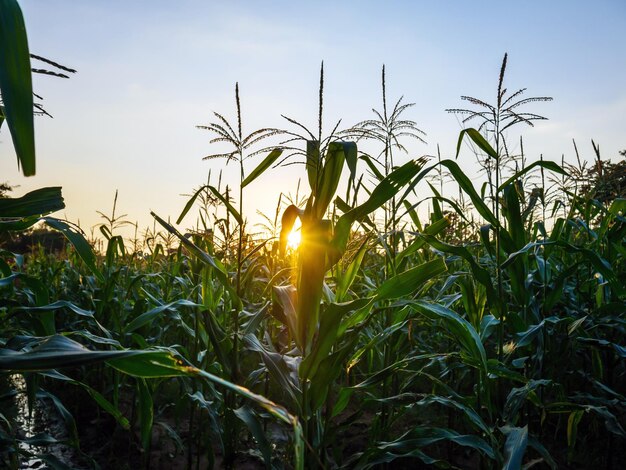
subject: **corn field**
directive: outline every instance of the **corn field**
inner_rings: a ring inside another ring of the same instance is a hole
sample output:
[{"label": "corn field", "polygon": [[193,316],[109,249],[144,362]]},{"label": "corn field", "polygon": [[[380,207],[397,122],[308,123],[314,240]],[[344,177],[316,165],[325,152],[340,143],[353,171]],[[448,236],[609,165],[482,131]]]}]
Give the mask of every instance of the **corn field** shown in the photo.
[{"label": "corn field", "polygon": [[[197,126],[209,137],[207,160],[238,166],[240,178],[235,186],[211,178],[191,194],[176,223],[154,212],[155,228],[130,239],[118,235],[126,220],[113,210],[98,231],[99,242],[86,236],[79,227],[53,215],[65,207],[60,187],[49,187],[0,200],[0,463],[3,468],[265,468],[269,469],[528,468],[622,468],[625,457],[626,381],[626,205],[623,166],[603,160],[594,142],[592,162],[553,162],[509,153],[511,128],[531,130],[545,118],[526,109],[550,97],[525,97],[525,89],[507,92],[505,54],[493,103],[463,95],[467,108],[449,108],[467,125],[454,140],[457,155],[411,158],[406,143],[425,141],[417,122],[405,117],[413,104],[387,100],[385,68],[381,74],[382,102],[371,118],[324,135],[324,67],[319,76],[318,129],[307,129],[297,118],[285,117],[285,129],[263,128],[249,132],[245,129],[238,84],[235,89],[235,121],[216,111],[213,122]],[[2,129],[8,128],[24,175],[35,173],[31,64],[18,4],[3,0],[0,18]],[[261,231],[250,224],[246,204],[276,165],[300,163],[304,190],[294,197],[276,191],[277,206]],[[21,252],[11,247],[35,228],[62,235],[60,249],[32,243]],[[463,172],[456,158],[465,146],[471,146],[482,171],[479,185]],[[186,231],[180,224],[187,214],[197,218],[195,230]]]}]

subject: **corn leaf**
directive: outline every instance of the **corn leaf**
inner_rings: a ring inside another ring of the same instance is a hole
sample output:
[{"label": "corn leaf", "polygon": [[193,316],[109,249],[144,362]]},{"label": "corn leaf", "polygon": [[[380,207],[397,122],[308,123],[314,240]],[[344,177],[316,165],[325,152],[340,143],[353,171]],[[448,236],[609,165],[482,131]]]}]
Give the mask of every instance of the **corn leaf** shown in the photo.
[{"label": "corn leaf", "polygon": [[91,246],[80,232],[74,229],[67,223],[59,219],[48,217],[42,219],[45,223],[45,224],[61,232],[73,246],[80,257],[92,273],[102,282],[104,282],[104,277],[96,264],[96,257]]},{"label": "corn leaf", "polygon": [[245,187],[251,183],[263,173],[280,157],[284,150],[278,148],[271,151],[269,155],[243,180],[241,184],[241,188]]},{"label": "corn leaf", "polygon": [[464,129],[460,132],[457,144],[457,148],[456,157],[457,159],[460,152],[461,145],[464,137],[466,135],[484,152],[490,157],[497,160],[499,158],[498,155],[494,149],[480,133],[480,132],[472,128],[467,128],[469,129]]},{"label": "corn leaf", "polygon": [[33,107],[33,98],[30,56],[25,25],[21,10],[16,0],[0,0],[0,90],[4,107],[3,116],[6,120],[10,130],[19,165],[26,176],[31,176],[35,174],[36,166]]},{"label": "corn leaf", "polygon": [[503,466],[503,470],[520,470],[522,465],[522,461],[528,442],[528,429],[526,425],[522,428],[509,426],[505,426],[500,429],[507,438],[505,443],[504,450],[506,460]]},{"label": "corn leaf", "polygon": [[338,187],[345,160],[344,144],[340,142],[331,142],[328,147],[323,169],[318,184],[318,190],[316,194],[314,205],[314,212],[318,218],[323,217]]},{"label": "corn leaf", "polygon": [[0,218],[25,218],[33,216],[41,216],[65,208],[65,206],[61,191],[61,187],[46,187],[31,191],[19,198],[0,198]]}]

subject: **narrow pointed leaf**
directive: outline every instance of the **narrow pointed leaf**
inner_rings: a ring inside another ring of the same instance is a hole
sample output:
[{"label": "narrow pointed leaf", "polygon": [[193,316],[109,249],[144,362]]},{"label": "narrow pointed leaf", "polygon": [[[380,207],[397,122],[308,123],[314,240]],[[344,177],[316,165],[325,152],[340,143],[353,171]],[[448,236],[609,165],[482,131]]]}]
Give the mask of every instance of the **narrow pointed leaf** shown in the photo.
[{"label": "narrow pointed leaf", "polygon": [[561,166],[554,162],[550,161],[543,160],[539,160],[532,163],[516,173],[499,186],[498,191],[502,191],[506,186],[521,178],[525,174],[537,167],[541,167],[556,173],[564,175],[569,175]]},{"label": "narrow pointed leaf", "polygon": [[457,159],[460,152],[461,145],[464,137],[466,135],[484,152],[491,158],[498,159],[498,156],[496,152],[493,148],[481,134],[478,130],[471,128],[467,128],[469,129],[464,129],[460,132],[459,137],[457,144],[457,148],[456,157]]},{"label": "narrow pointed leaf", "polygon": [[268,156],[245,178],[241,184],[242,188],[247,186],[268,169],[282,154],[283,150],[279,148],[272,150]]},{"label": "narrow pointed leaf", "polygon": [[243,220],[241,216],[237,210],[232,205],[214,186],[208,185],[207,188],[222,202],[229,212],[235,219],[240,225],[243,224]]}]

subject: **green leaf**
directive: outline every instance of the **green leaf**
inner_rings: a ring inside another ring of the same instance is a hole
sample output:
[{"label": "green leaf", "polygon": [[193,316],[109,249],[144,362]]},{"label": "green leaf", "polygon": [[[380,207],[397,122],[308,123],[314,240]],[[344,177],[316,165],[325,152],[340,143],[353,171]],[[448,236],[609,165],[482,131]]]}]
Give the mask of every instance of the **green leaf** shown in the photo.
[{"label": "green leaf", "polygon": [[0,218],[25,218],[33,216],[41,216],[65,208],[65,206],[61,191],[61,187],[45,187],[29,192],[20,198],[0,198]]},{"label": "green leaf", "polygon": [[[176,224],[180,224],[189,211],[193,206],[193,205],[201,193],[206,190],[208,186],[204,185],[198,189],[191,197],[187,202],[181,213],[176,221]],[[105,233],[105,236],[107,239],[111,237]],[[101,226],[104,227],[106,226]]]},{"label": "green leaf", "polygon": [[463,139],[465,135],[469,136],[476,145],[484,152],[490,157],[497,160],[499,157],[497,153],[493,148],[481,134],[478,130],[471,128],[467,128],[469,129],[464,129],[460,132],[457,145],[456,159],[458,157]]},{"label": "green leaf", "polygon": [[424,263],[401,273],[387,280],[378,288],[374,299],[378,301],[386,300],[408,296],[425,282],[442,273],[448,270],[442,257],[437,259]]},{"label": "green leaf", "polygon": [[152,433],[152,429],[154,417],[152,394],[148,385],[144,379],[138,377],[137,382],[138,415],[139,419],[142,447],[145,452],[149,452],[151,443]]},{"label": "green leaf", "polygon": [[335,228],[335,232],[331,243],[333,248],[334,253],[332,254],[333,264],[337,262],[342,255],[346,248],[352,224],[357,220],[359,220],[380,207],[399,192],[401,188],[413,179],[418,173],[422,167],[422,162],[411,160],[393,171],[378,184],[372,192],[367,201],[342,215],[337,222]]},{"label": "green leaf", "polygon": [[475,208],[484,219],[495,227],[499,227],[500,223],[479,194],[475,190],[471,181],[464,171],[452,160],[444,160],[439,163],[447,168],[450,172],[463,191],[469,196]]},{"label": "green leaf", "polygon": [[253,410],[247,406],[243,406],[234,411],[235,415],[245,423],[258,445],[264,460],[267,469],[272,468],[271,462],[272,454],[270,445],[259,421]]},{"label": "green leaf", "polygon": [[74,341],[64,336],[54,335],[37,341],[37,347],[30,347],[25,351],[18,351],[6,348],[0,349],[0,370],[11,371],[35,371],[78,366],[103,361],[109,359],[118,358],[140,354],[136,351],[93,351]]},{"label": "green leaf", "polygon": [[500,429],[507,438],[504,448],[504,451],[506,459],[502,470],[521,470],[522,461],[528,442],[528,429],[526,425],[522,428],[517,427],[505,426]]},{"label": "green leaf", "polygon": [[302,361],[299,368],[300,377],[305,380],[315,374],[320,364],[328,355],[339,336],[341,336],[339,328],[342,318],[349,313],[357,310],[366,306],[371,300],[367,298],[360,298],[350,302],[340,303],[332,303],[327,306],[321,315],[320,324],[317,336],[311,351]]},{"label": "green leaf", "polygon": [[186,299],[180,299],[164,305],[160,305],[140,315],[130,322],[124,329],[124,333],[131,333],[134,331],[151,322],[163,312],[168,310],[175,309],[182,306],[195,308],[196,307],[202,307],[202,305],[190,301]]},{"label": "green leaf", "polygon": [[478,362],[479,366],[486,375],[488,372],[488,368],[486,354],[484,347],[478,334],[472,325],[467,321],[451,310],[441,305],[435,304],[420,300],[417,300],[410,303],[416,310],[429,318],[442,320],[447,329],[449,330],[452,336],[473,359]]},{"label": "green leaf", "polygon": [[285,286],[273,286],[274,299],[277,304],[272,308],[271,313],[274,317],[286,326],[287,326],[290,334],[300,346],[302,340],[298,335],[298,328],[297,305],[298,300],[296,287],[292,285],[287,285]]},{"label": "green leaf", "polygon": [[243,224],[243,218],[239,213],[232,205],[214,186],[208,185],[208,189],[221,201],[237,222],[241,225]]},{"label": "green leaf", "polygon": [[16,0],[0,0],[0,89],[4,108],[3,113],[9,127],[18,160],[18,167],[21,166],[25,176],[35,175],[36,165],[33,108],[33,98],[30,56],[25,25],[21,10]]},{"label": "green leaf", "polygon": [[263,173],[280,157],[284,150],[276,148],[276,149],[272,150],[268,156],[245,178],[241,184],[241,187],[244,188],[258,177]]},{"label": "green leaf", "polygon": [[324,160],[324,166],[318,184],[318,189],[314,203],[314,212],[318,218],[322,218],[326,212],[331,201],[338,187],[345,160],[344,145],[340,142],[331,142],[328,147],[327,153]]},{"label": "green leaf", "polygon": [[203,191],[208,190],[223,203],[227,210],[235,219],[239,224],[243,224],[243,220],[240,214],[224,196],[214,187],[210,185],[204,185],[197,190],[188,201],[185,206],[183,210],[179,216],[176,222],[179,225],[192,207],[196,200]]},{"label": "green leaf", "polygon": [[338,273],[337,276],[335,299],[338,302],[343,302],[351,286],[354,281],[359,270],[364,257],[368,249],[368,240],[366,239],[361,245],[356,254],[343,273]]},{"label": "green leaf", "polygon": [[358,159],[358,152],[356,143],[346,141],[348,142],[342,142],[345,158],[345,160],[350,172],[350,180],[354,181],[356,175],[356,171]]},{"label": "green leaf", "polygon": [[567,428],[567,437],[568,449],[570,453],[572,453],[577,439],[577,435],[578,425],[582,418],[584,414],[584,410],[574,410],[570,415],[568,419]]},{"label": "green leaf", "polygon": [[320,170],[321,160],[319,142],[316,140],[307,140],[306,143],[307,146],[306,151],[306,171],[312,195],[316,196],[317,192],[318,178],[318,173]]},{"label": "green leaf", "polygon": [[503,183],[502,183],[498,189],[498,191],[502,191],[505,187],[517,180],[521,178],[522,176],[536,167],[541,167],[551,171],[557,173],[564,175],[569,175],[561,166],[554,162],[543,160],[539,160],[541,161],[536,161],[525,167],[517,172]]},{"label": "green leaf", "polygon": [[80,232],[73,230],[69,224],[59,219],[48,217],[43,218],[43,220],[47,225],[61,232],[73,246],[80,257],[93,274],[102,282],[104,282],[104,277],[100,271],[96,264],[96,257],[91,246]]},{"label": "green leaf", "polygon": [[169,232],[176,236],[187,249],[200,260],[211,267],[215,268],[214,273],[222,285],[229,293],[232,299],[235,303],[240,304],[241,300],[232,286],[226,274],[226,269],[220,261],[204,251],[197,246],[190,240],[181,234],[177,229],[153,212],[150,214]]},{"label": "green leaf", "polygon": [[[400,261],[405,257],[414,253],[425,245],[426,243],[425,239],[417,235],[410,243],[408,247],[399,253],[396,257],[396,265],[399,265]],[[444,217],[427,226],[423,231],[423,233],[430,236],[434,236],[441,232],[450,225],[450,221]]]}]

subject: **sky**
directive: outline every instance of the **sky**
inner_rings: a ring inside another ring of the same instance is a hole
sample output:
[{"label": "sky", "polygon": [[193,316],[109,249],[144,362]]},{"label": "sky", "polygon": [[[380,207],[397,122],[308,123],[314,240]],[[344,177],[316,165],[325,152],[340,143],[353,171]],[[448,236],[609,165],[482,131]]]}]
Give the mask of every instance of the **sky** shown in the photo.
[{"label": "sky", "polygon": [[[221,168],[224,182],[236,188],[239,176],[235,165],[225,166],[225,160],[204,161],[202,157],[225,149],[209,142],[212,135],[195,127],[214,121],[213,110],[235,123],[234,83],[239,82],[244,133],[266,126],[296,130],[281,115],[291,116],[312,129],[316,129],[319,69],[323,60],[325,73],[324,120],[327,133],[340,118],[342,128],[373,117],[372,108],[381,109],[380,70],[385,63],[388,100],[416,103],[403,115],[425,132],[427,144],[407,142],[409,153],[404,159],[436,154],[438,144],[444,158],[454,158],[461,122],[444,109],[466,106],[459,96],[469,95],[494,103],[502,55],[509,53],[505,84],[510,91],[527,88],[526,96],[552,96],[553,102],[531,104],[525,109],[550,118],[523,129],[525,152],[529,160],[574,158],[573,138],[585,159],[593,160],[591,138],[600,145],[603,158],[619,159],[618,151],[626,148],[626,1],[618,0],[577,1],[393,1],[217,1],[21,0],[31,52],[79,70],[67,80],[38,75],[34,79],[35,92],[44,97],[45,108],[54,118],[36,117],[37,175],[26,179],[20,174],[6,125],[0,132],[0,181],[16,186],[15,197],[42,186],[62,186],[67,208],[55,215],[79,223],[89,235],[111,210],[117,189],[117,213],[143,229],[154,226],[150,211],[175,221],[194,189],[206,183],[209,170],[215,185]],[[256,210],[273,216],[280,192],[293,193],[299,178],[306,193],[304,166],[294,165],[271,170],[245,189],[244,212],[251,224],[257,222]],[[471,154],[461,153],[458,161],[479,186],[478,169]],[[197,218],[193,210],[183,221],[182,228],[195,225]],[[246,171],[251,171],[263,156],[247,162]]]}]

